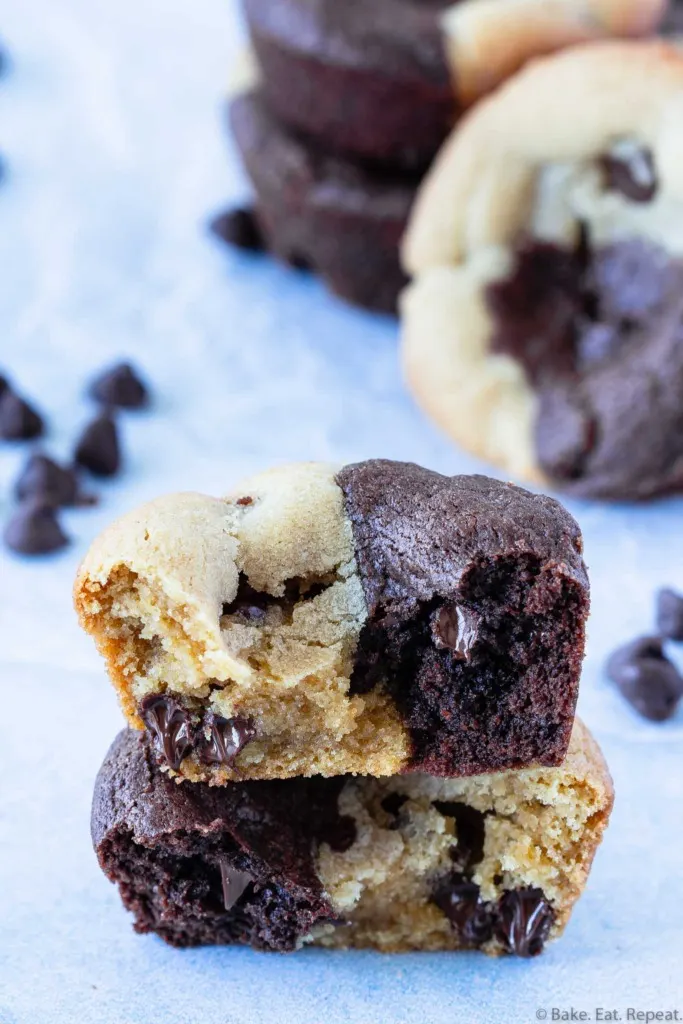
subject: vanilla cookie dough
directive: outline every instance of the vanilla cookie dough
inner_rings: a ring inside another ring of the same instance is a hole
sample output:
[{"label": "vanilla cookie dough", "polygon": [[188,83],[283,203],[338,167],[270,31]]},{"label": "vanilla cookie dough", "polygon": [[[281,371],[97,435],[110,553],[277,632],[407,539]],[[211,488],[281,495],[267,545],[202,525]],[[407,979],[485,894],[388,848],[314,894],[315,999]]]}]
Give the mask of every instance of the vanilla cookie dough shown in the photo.
[{"label": "vanilla cookie dough", "polygon": [[560,765],[448,781],[419,775],[381,779],[341,777],[232,783],[224,787],[178,786],[158,769],[147,736],[129,729],[120,734],[109,751],[96,781],[92,812],[92,838],[103,872],[118,885],[124,906],[133,913],[137,932],[155,932],[171,945],[241,944],[284,953],[310,943],[331,948],[372,947],[384,951],[479,949],[493,955],[536,956],[561,933],[583,888],[613,805],[612,783],[600,751],[586,728],[577,721],[566,760]]},{"label": "vanilla cookie dough", "polygon": [[130,724],[148,731],[163,769],[187,779],[222,784],[231,779],[360,773],[381,776],[411,769],[450,777],[561,761],[569,741],[582,662],[589,597],[579,528],[555,500],[483,477],[447,477],[411,464],[373,460],[341,468],[314,463],[285,466],[247,480],[224,500],[190,493],[164,497],[122,518],[97,539],[79,571],[75,591],[79,619],[100,648]]},{"label": "vanilla cookie dough", "polygon": [[417,200],[404,244],[404,263],[415,279],[403,298],[403,358],[408,384],[424,410],[459,443],[514,475],[585,497],[635,500],[682,489],[683,477],[683,159],[680,125],[683,114],[683,52],[663,42],[604,42],[585,45],[535,63],[479,106],[444,147]]}]

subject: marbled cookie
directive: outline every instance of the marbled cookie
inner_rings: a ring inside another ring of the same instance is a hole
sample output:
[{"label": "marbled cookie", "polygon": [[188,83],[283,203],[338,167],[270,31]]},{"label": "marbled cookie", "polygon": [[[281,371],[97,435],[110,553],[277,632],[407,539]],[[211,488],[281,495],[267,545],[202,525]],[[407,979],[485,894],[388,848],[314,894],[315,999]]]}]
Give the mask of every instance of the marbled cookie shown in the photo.
[{"label": "marbled cookie", "polygon": [[376,460],[340,468],[314,463],[285,466],[249,479],[224,500],[187,493],[159,499],[118,521],[95,542],[79,572],[75,593],[80,620],[102,651],[131,725],[148,730],[163,768],[191,780],[222,784],[231,779],[360,773],[381,776],[408,770],[453,777],[561,761],[569,741],[584,648],[584,630],[589,600],[580,533],[572,517],[555,501],[484,477],[446,477],[411,464]]},{"label": "marbled cookie", "polygon": [[574,43],[606,35],[642,35],[655,30],[666,0],[490,0],[343,0],[245,0],[244,7],[269,106],[283,122],[311,135],[329,147],[366,159],[425,168],[464,107],[507,77],[531,57]]},{"label": "marbled cookie", "polygon": [[417,201],[405,243],[405,264],[415,278],[403,301],[405,370],[409,384],[425,411],[461,444],[515,475],[558,487],[576,495],[617,499],[645,498],[683,486],[683,133],[683,53],[665,43],[605,42],[579,47],[536,63],[482,103],[443,149]]},{"label": "marbled cookie", "polygon": [[136,931],[155,932],[172,945],[245,944],[267,950],[288,951],[309,943],[334,948],[373,947],[383,951],[481,949],[486,953],[534,956],[562,932],[585,883],[613,803],[612,783],[600,752],[587,729],[577,721],[566,761],[561,765],[449,781],[416,774],[385,779],[321,778],[232,783],[225,787],[179,786],[158,770],[147,737],[131,730],[122,732],[109,751],[96,782],[92,814],[92,837],[103,871],[119,888],[124,905],[134,914]]}]

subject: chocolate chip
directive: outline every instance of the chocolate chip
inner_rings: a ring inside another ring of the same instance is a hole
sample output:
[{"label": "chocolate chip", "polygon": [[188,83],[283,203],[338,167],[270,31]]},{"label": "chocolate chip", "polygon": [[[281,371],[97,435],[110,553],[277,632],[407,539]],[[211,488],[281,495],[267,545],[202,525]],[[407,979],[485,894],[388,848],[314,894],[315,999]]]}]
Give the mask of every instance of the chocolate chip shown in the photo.
[{"label": "chocolate chip", "polygon": [[[211,714],[205,727],[200,731],[197,739],[200,759],[207,764],[217,764],[233,767],[235,760],[244,747],[253,739],[256,734],[255,726],[251,720],[240,717],[227,719],[219,715]],[[205,732],[208,728],[208,738]]]},{"label": "chocolate chip", "polygon": [[265,241],[253,209],[249,208],[237,208],[219,215],[211,221],[209,226],[211,231],[224,242],[241,249],[254,252],[263,252],[266,248]]},{"label": "chocolate chip", "polygon": [[33,454],[28,459],[15,485],[16,496],[21,500],[34,497],[38,498],[46,504],[57,506],[92,505],[96,502],[96,498],[80,493],[76,473],[69,467],[62,467],[53,460],[42,454]]},{"label": "chocolate chip", "polygon": [[143,700],[141,715],[151,735],[156,754],[167,763],[173,770],[178,771],[182,762],[192,751],[193,739],[190,717],[177,701],[163,695],[154,695]]},{"label": "chocolate chip", "polygon": [[658,631],[665,637],[674,641],[683,641],[683,596],[669,588],[661,588],[658,593],[656,599],[656,621]]},{"label": "chocolate chip", "polygon": [[219,862],[220,866],[224,907],[226,911],[230,911],[239,901],[248,887],[254,880],[250,874],[230,866],[225,858],[221,858]]},{"label": "chocolate chip", "polygon": [[24,400],[7,386],[0,396],[0,438],[7,440],[27,440],[40,436],[44,430],[43,418]]},{"label": "chocolate chip", "polygon": [[146,406],[149,399],[148,390],[129,362],[123,362],[106,370],[91,383],[90,392],[93,398],[107,406],[119,407],[129,409],[137,409]]},{"label": "chocolate chip", "polygon": [[448,918],[464,944],[476,946],[482,945],[491,939],[493,934],[493,911],[491,905],[481,899],[479,886],[462,875],[455,873],[439,885],[432,899]]},{"label": "chocolate chip", "polygon": [[534,957],[541,953],[543,949],[554,920],[554,912],[540,889],[530,887],[505,892],[499,901],[496,916],[495,935],[507,951],[522,957]]},{"label": "chocolate chip", "polygon": [[357,836],[357,829],[355,821],[350,815],[340,815],[332,822],[327,823],[322,837],[322,841],[326,842],[334,852],[346,852],[355,843]]},{"label": "chocolate chip", "polygon": [[251,496],[245,496],[237,499],[236,504],[239,506],[248,506],[252,504],[254,500]]},{"label": "chocolate chip", "polygon": [[404,795],[397,792],[392,792],[385,797],[381,802],[382,809],[389,815],[393,817],[397,817],[408,798]]},{"label": "chocolate chip", "polygon": [[642,716],[652,721],[663,721],[673,716],[683,693],[683,679],[674,665],[665,657],[661,637],[642,637],[620,648],[612,654],[607,663],[606,670],[609,677],[617,686],[621,693]]},{"label": "chocolate chip", "polygon": [[96,475],[106,477],[116,474],[120,468],[121,460],[120,449],[116,424],[111,415],[104,413],[94,419],[84,430],[76,446],[75,459],[77,463]]},{"label": "chocolate chip", "polygon": [[435,613],[432,622],[432,633],[435,644],[438,648],[447,648],[453,652],[453,657],[457,660],[468,661],[473,647],[477,640],[480,617],[477,613],[470,609],[459,605],[441,606]]},{"label": "chocolate chip", "polygon": [[455,819],[457,845],[452,849],[451,857],[458,865],[462,871],[470,870],[483,859],[485,839],[485,815],[474,807],[460,802],[450,802],[434,801],[434,807],[440,814]]},{"label": "chocolate chip", "polygon": [[53,506],[40,500],[30,499],[20,505],[7,524],[4,533],[4,541],[8,548],[20,554],[37,555],[52,553],[64,547],[69,543],[69,539],[63,531],[59,523]]},{"label": "chocolate chip", "polygon": [[625,142],[614,147],[611,152],[601,157],[600,164],[604,179],[605,188],[609,191],[619,192],[627,198],[637,203],[648,203],[655,197],[658,187],[656,171],[652,152],[648,149]]}]

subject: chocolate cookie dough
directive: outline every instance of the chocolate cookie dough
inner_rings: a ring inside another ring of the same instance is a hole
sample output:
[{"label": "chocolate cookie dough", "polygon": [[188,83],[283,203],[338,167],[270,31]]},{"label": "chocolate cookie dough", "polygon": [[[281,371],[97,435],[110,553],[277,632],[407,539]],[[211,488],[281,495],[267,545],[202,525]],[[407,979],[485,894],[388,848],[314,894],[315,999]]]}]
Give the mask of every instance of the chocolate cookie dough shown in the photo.
[{"label": "chocolate cookie dough", "polygon": [[398,294],[407,280],[399,265],[399,245],[419,180],[415,175],[372,170],[329,152],[283,127],[270,112],[259,93],[251,92],[235,99],[230,106],[230,121],[234,137],[255,191],[255,212],[268,250],[287,263],[315,271],[335,293],[353,303],[382,312],[395,312]]},{"label": "chocolate cookie dough", "polygon": [[164,771],[220,785],[233,779],[355,772],[380,776],[410,770],[451,777],[561,761],[567,749],[578,688],[589,599],[580,533],[574,520],[555,500],[483,477],[446,477],[411,464],[374,460],[341,468],[312,463],[284,467],[253,477],[222,501],[193,493],[163,498],[121,519],[96,541],[79,572],[74,593],[81,622],[103,654],[131,725],[147,730]]},{"label": "chocolate cookie dough", "polygon": [[405,245],[405,261],[416,278],[404,301],[404,360],[409,383],[424,408],[459,442],[516,475],[552,485],[579,497],[637,500],[680,489],[683,484],[683,238],[683,178],[676,153],[683,72],[683,52],[663,43],[611,43],[581,47],[537,63],[482,104],[450,141],[419,197]]},{"label": "chocolate cookie dough", "polygon": [[493,955],[534,956],[561,934],[586,882],[593,857],[608,821],[613,798],[611,781],[599,749],[584,726],[577,722],[567,757],[561,766],[459,780],[440,780],[421,775],[382,779],[344,777],[233,783],[220,789],[201,784],[178,786],[158,769],[148,738],[131,730],[121,732],[107,755],[96,782],[92,813],[92,839],[103,871],[118,886],[124,905],[133,913],[137,932],[155,932],[171,945],[242,944],[265,950],[289,951],[310,943],[334,948],[373,947],[383,951],[477,949]]}]

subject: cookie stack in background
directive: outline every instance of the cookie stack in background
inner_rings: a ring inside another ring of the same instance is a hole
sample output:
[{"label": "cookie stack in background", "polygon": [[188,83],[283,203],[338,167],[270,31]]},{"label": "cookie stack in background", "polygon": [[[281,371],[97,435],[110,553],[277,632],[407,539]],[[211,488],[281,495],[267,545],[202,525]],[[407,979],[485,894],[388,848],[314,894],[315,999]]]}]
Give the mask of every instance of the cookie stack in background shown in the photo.
[{"label": "cookie stack in background", "polygon": [[264,247],[288,264],[317,272],[332,291],[351,302],[378,311],[395,312],[398,294],[406,281],[397,252],[414,196],[443,140],[468,107],[534,56],[595,37],[644,35],[657,29],[666,0],[623,0],[618,5],[600,0],[571,0],[553,5],[543,0],[524,0],[511,5],[505,0],[372,0],[244,0],[244,11],[255,58],[255,73],[249,87],[230,101],[230,126],[255,193],[255,219],[247,210],[217,217],[213,229],[224,239],[247,248]]},{"label": "cookie stack in background", "polygon": [[479,949],[489,954],[537,955],[562,932],[584,885],[612,808],[613,790],[603,757],[585,726],[574,720],[589,603],[588,585],[578,525],[555,500],[483,477],[446,477],[410,464],[374,460],[341,468],[313,463],[283,467],[249,479],[224,500],[196,494],[169,495],[114,523],[94,544],[78,574],[74,595],[81,622],[103,653],[130,727],[116,738],[96,781],[92,819],[93,842],[104,873],[116,884],[139,932],[154,932],[173,945],[238,944],[283,952],[314,943],[331,948],[370,947],[384,951]]}]

